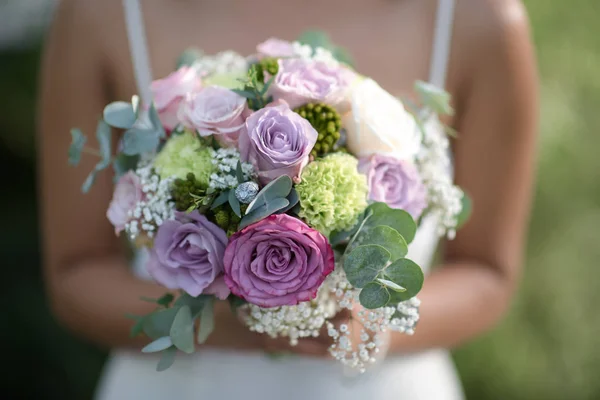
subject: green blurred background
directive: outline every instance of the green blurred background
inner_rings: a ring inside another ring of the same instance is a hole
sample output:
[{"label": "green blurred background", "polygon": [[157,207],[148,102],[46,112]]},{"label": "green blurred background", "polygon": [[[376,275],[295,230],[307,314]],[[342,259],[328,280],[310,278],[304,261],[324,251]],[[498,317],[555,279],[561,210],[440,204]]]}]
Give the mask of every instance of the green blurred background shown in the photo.
[{"label": "green blurred background", "polygon": [[[600,156],[600,4],[599,0],[527,0],[542,79],[542,116],[538,174],[524,279],[511,312],[495,331],[456,351],[455,355],[469,399],[575,399],[600,399],[600,313],[596,310],[600,301],[600,245]],[[47,306],[41,277],[35,184],[34,116],[41,31],[33,30],[33,36],[10,46],[0,41],[0,169],[2,185],[0,200],[0,251],[5,276],[2,280],[0,326],[1,360],[10,373],[2,373],[0,391],[4,398],[36,398],[87,399],[93,391],[105,354],[73,338],[54,322]],[[38,12],[26,16],[27,21],[45,22],[43,1],[5,0],[0,5],[0,27],[14,20],[6,12],[9,4],[30,3]],[[7,39],[4,31],[0,28],[0,39]]]}]

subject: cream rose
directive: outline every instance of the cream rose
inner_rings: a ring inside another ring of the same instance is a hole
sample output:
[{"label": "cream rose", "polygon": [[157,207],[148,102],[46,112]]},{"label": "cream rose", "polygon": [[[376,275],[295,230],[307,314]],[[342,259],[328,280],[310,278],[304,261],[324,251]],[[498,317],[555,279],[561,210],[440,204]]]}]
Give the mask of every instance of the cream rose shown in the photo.
[{"label": "cream rose", "polygon": [[414,117],[406,111],[401,101],[400,101],[384,90],[372,79],[366,78],[355,84],[351,92],[351,111],[345,114],[342,119],[342,125],[346,130],[346,143],[349,150],[358,158],[368,157],[374,154],[382,154],[393,155],[397,158],[407,160],[413,160],[419,150],[421,143],[421,136]]}]

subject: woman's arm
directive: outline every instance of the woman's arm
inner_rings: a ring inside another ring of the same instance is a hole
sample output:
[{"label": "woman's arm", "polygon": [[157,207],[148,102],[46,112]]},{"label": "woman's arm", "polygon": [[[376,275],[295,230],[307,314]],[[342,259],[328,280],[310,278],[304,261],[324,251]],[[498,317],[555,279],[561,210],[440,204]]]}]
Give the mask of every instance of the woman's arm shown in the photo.
[{"label": "woman's arm", "polygon": [[[90,146],[97,147],[93,134],[105,104],[109,101],[106,67],[111,55],[104,52],[99,39],[97,18],[86,9],[88,2],[66,0],[61,2],[45,48],[42,65],[39,132],[39,168],[44,266],[48,292],[55,315],[65,325],[76,333],[102,346],[110,347],[149,344],[148,338],[133,340],[128,337],[133,322],[125,317],[126,313],[145,314],[152,310],[153,305],[140,300],[141,296],[160,297],[166,290],[152,283],[137,279],[130,271],[123,249],[123,243],[115,236],[114,229],[107,220],[106,211],[112,196],[112,170],[101,173],[89,194],[82,194],[80,188],[86,176],[98,160],[86,153],[77,167],[68,166],[67,151],[71,139],[69,132],[72,127],[78,127],[88,134]],[[230,312],[226,303],[219,303],[216,315],[217,327],[208,344],[232,347],[261,347],[262,336],[249,332]]]},{"label": "woman's arm", "polygon": [[496,2],[491,17],[482,19],[471,15],[469,29],[481,30],[481,35],[472,35],[478,43],[469,50],[469,64],[474,68],[467,72],[467,91],[458,100],[456,127],[460,136],[455,142],[455,176],[457,184],[464,188],[473,199],[473,212],[470,220],[458,233],[456,239],[447,243],[443,265],[426,278],[423,290],[419,296],[422,301],[420,321],[414,336],[394,335],[391,351],[409,351],[435,347],[454,347],[489,329],[499,321],[506,311],[519,280],[533,183],[537,120],[537,76],[526,14],[520,3],[513,0]]}]

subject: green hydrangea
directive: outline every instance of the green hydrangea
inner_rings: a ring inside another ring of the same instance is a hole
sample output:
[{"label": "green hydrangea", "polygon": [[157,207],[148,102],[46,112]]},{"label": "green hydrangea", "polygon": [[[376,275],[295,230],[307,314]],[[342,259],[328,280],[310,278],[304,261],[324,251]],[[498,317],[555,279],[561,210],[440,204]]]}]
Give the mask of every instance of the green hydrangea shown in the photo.
[{"label": "green hydrangea", "polygon": [[216,167],[212,162],[212,149],[205,147],[194,133],[187,131],[171,137],[157,156],[154,161],[154,166],[156,170],[161,178],[176,177],[182,179],[186,179],[188,173],[193,173],[196,179],[202,187],[208,187],[210,175],[216,171]]},{"label": "green hydrangea", "polygon": [[295,186],[299,196],[300,204],[299,216],[305,220],[308,224],[325,235],[329,235],[333,231],[349,229],[356,223],[359,215],[367,206],[367,196],[368,190],[366,176],[358,172],[357,168],[358,160],[351,155],[343,153],[333,153],[321,159],[316,160],[305,167],[302,173],[302,182]]}]

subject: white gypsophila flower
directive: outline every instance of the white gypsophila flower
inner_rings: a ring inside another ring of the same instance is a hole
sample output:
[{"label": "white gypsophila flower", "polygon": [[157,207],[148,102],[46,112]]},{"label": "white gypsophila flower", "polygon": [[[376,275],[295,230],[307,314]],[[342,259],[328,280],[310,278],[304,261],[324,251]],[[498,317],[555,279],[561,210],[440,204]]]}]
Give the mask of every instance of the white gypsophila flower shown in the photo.
[{"label": "white gypsophila flower", "polygon": [[[209,187],[222,190],[234,188],[239,184],[236,173],[237,166],[240,161],[240,154],[238,150],[234,148],[221,148],[217,150],[212,150],[211,155],[213,159],[212,162],[217,168],[217,172],[210,175]],[[244,182],[254,178],[254,170],[252,165],[248,163],[242,162],[241,165]]]},{"label": "white gypsophila flower", "polygon": [[139,176],[143,194],[142,198],[129,213],[130,221],[126,224],[125,229],[131,240],[135,240],[141,235],[145,235],[149,238],[153,238],[158,228],[166,220],[174,218],[175,207],[171,197],[171,185],[174,179],[170,178],[166,179],[160,179],[159,175],[154,172],[150,162],[145,161],[141,163],[134,172]]},{"label": "white gypsophila flower", "polygon": [[453,183],[452,174],[452,167],[449,149],[449,140],[437,118],[427,120],[423,130],[422,146],[416,158],[416,164],[424,184],[428,191],[428,207],[425,214],[433,216],[438,222],[437,232],[441,236],[445,235],[450,239],[454,239],[457,218],[462,209],[462,201],[463,191]]},{"label": "white gypsophila flower", "polygon": [[[345,366],[360,373],[364,373],[370,364],[374,364],[384,353],[389,339],[387,336],[388,330],[409,334],[413,334],[419,315],[418,307],[420,303],[417,297],[400,303],[395,307],[384,307],[370,311],[361,307],[356,314],[354,324],[343,324],[337,327],[332,322],[326,321],[327,333],[334,340],[330,350],[331,355]],[[340,265],[330,276],[329,287],[333,296],[337,299],[338,308],[352,310],[359,304],[359,295],[360,291],[354,288],[349,283]],[[358,343],[353,343],[352,337],[360,339]],[[360,333],[352,332],[356,329],[360,329]]]},{"label": "white gypsophila flower", "polygon": [[292,43],[293,51],[297,58],[309,59],[317,61],[323,62],[332,67],[336,67],[339,66],[339,62],[334,56],[331,51],[321,47],[316,47],[313,52],[313,48],[309,45],[300,43],[296,41]]},{"label": "white gypsophila flower", "polygon": [[212,55],[204,55],[194,63],[194,67],[198,72],[198,76],[205,76],[215,74],[221,74],[236,73],[242,71],[246,71],[248,68],[248,62],[246,58],[233,51],[225,51]]},{"label": "white gypsophila flower", "polygon": [[320,331],[328,319],[332,318],[337,312],[335,299],[331,296],[328,288],[329,284],[327,279],[320,288],[315,299],[307,302],[303,302],[294,306],[283,306],[271,308],[265,308],[250,304],[240,307],[240,310],[247,326],[252,331],[266,334],[273,338],[282,337],[287,337],[290,341],[290,345],[294,346],[298,344],[299,339],[307,337],[319,337]]}]

